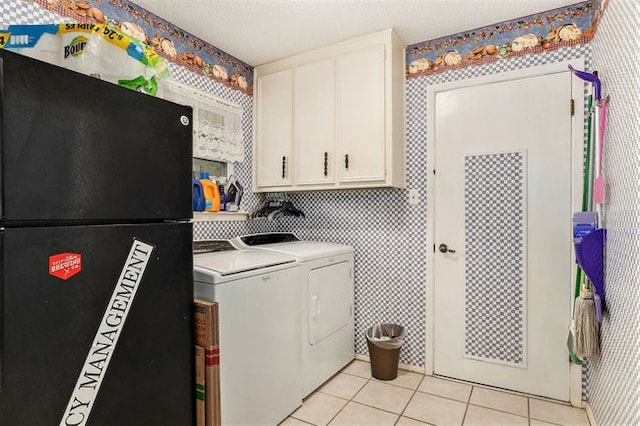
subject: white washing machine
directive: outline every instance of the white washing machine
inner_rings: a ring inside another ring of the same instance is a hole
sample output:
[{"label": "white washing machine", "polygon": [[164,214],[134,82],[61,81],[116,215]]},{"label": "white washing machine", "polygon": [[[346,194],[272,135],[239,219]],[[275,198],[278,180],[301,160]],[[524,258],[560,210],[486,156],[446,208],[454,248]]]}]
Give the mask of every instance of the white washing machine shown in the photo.
[{"label": "white washing machine", "polygon": [[235,248],[226,240],[194,241],[194,283],[195,297],[218,302],[219,318],[220,380],[222,425],[277,425],[301,405],[301,371],[300,326],[301,268],[294,257],[280,253]]},{"label": "white washing machine", "polygon": [[354,335],[354,247],[333,243],[301,240],[291,233],[265,233],[237,237],[231,240],[236,247],[258,249],[268,252],[285,254],[295,256],[300,263],[302,271],[302,398],[306,397],[328,379],[355,358]]}]

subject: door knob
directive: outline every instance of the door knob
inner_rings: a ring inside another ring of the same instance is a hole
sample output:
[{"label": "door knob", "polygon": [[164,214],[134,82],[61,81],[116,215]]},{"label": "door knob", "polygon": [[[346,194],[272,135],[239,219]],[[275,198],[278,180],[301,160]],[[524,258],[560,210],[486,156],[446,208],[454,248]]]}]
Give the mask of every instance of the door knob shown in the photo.
[{"label": "door knob", "polygon": [[455,253],[455,250],[449,249],[447,245],[443,243],[441,244],[440,244],[438,248],[441,253]]}]

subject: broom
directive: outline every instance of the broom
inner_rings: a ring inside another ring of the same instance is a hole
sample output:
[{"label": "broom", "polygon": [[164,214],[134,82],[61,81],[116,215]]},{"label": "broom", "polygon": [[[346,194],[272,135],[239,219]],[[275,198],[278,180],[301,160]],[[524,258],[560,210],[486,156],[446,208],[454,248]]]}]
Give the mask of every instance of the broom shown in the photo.
[{"label": "broom", "polygon": [[593,358],[599,356],[599,324],[596,313],[596,309],[594,295],[589,281],[584,287],[575,302],[575,352],[577,356],[583,359]]}]

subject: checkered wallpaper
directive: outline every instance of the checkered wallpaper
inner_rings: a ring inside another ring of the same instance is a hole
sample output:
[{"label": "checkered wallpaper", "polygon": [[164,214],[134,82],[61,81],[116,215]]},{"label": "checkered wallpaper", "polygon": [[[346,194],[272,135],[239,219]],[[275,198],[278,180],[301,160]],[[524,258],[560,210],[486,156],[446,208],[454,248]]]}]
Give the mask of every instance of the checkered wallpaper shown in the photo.
[{"label": "checkered wallpaper", "polygon": [[[252,97],[241,92],[228,87],[173,63],[169,63],[172,78],[182,83],[195,87],[241,106],[243,110],[242,125],[245,148],[245,161],[234,164],[234,175],[245,189],[240,207],[244,210],[250,209],[259,204],[259,195],[251,192],[252,135],[253,116],[252,111]],[[217,238],[230,238],[247,232],[247,222],[194,222],[194,239]]]},{"label": "checkered wallpaper", "polygon": [[39,5],[35,3],[26,1],[2,1],[0,4],[0,26],[5,28],[13,24],[40,24],[63,23],[73,23],[73,19],[60,16],[43,8]]},{"label": "checkered wallpaper", "polygon": [[640,3],[634,0],[611,0],[602,17],[592,44],[594,69],[598,71],[602,82],[603,96],[610,95],[606,127],[603,174],[606,182],[606,226],[608,230],[605,265],[605,278],[607,311],[601,329],[601,356],[589,363],[589,401],[598,425],[640,425],[640,193],[640,40],[637,35],[640,24]]},{"label": "checkered wallpaper", "polygon": [[503,153],[465,156],[464,168],[465,250],[465,334],[464,357],[521,367],[525,367],[525,339],[526,267],[525,259],[526,247],[526,157],[524,152],[507,152]]}]

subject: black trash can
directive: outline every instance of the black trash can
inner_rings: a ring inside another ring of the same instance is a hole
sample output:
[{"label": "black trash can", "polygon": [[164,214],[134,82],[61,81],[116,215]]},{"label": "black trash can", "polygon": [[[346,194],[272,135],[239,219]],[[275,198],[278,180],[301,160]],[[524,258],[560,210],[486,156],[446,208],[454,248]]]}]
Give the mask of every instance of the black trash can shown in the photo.
[{"label": "black trash can", "polygon": [[397,376],[400,350],[404,341],[405,331],[404,326],[396,324],[379,324],[375,326],[369,327],[365,333],[370,357],[371,372],[373,377],[380,380],[394,380]]}]

